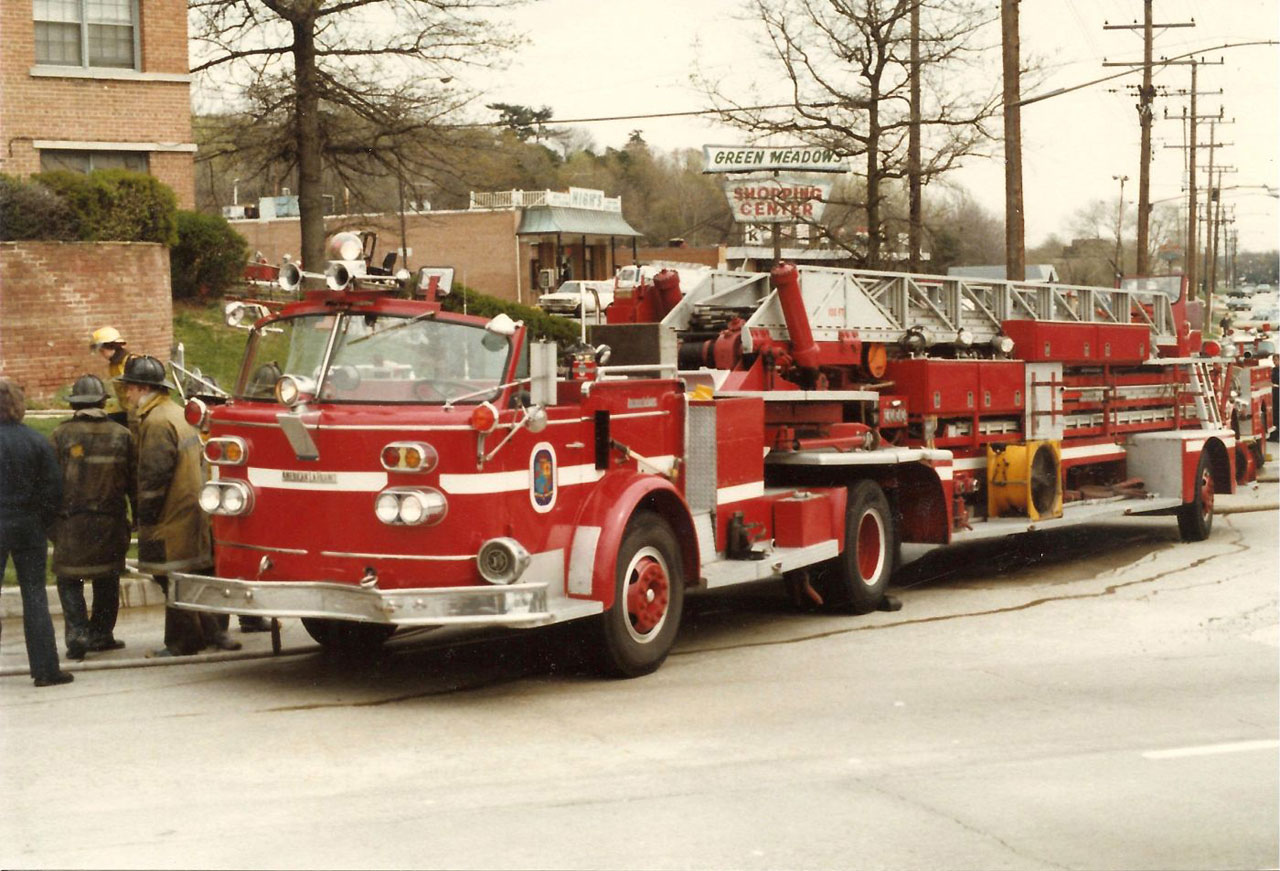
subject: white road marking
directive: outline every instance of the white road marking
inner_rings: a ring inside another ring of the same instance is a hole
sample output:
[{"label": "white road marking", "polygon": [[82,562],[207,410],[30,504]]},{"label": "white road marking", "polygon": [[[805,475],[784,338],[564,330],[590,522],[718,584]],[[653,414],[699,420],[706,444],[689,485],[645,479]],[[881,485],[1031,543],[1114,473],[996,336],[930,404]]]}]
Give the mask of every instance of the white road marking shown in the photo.
[{"label": "white road marking", "polygon": [[1158,760],[1263,750],[1272,750],[1280,748],[1280,740],[1255,740],[1247,741],[1148,751],[1141,754],[1144,758]]}]

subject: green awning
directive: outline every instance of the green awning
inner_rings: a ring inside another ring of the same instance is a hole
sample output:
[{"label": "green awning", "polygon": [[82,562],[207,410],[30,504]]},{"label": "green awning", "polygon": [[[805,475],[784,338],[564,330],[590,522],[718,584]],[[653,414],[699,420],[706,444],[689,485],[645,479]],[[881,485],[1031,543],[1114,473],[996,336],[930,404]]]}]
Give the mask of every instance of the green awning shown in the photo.
[{"label": "green awning", "polygon": [[566,234],[622,237],[637,237],[642,236],[628,224],[619,212],[552,206],[535,206],[523,209],[519,227],[517,231],[517,236]]}]

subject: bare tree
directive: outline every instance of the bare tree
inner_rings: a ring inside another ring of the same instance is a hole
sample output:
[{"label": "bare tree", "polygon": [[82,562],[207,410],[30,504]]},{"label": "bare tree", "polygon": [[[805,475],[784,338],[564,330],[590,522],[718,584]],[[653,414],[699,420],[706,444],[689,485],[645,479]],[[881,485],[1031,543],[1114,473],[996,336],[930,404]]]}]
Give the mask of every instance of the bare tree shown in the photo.
[{"label": "bare tree", "polygon": [[191,6],[196,53],[195,73],[218,74],[236,99],[241,133],[257,134],[226,137],[231,148],[255,141],[262,168],[282,162],[296,173],[301,223],[301,252],[304,264],[323,263],[324,229],[323,173],[327,163],[342,173],[379,167],[395,177],[402,196],[407,179],[431,165],[430,132],[438,127],[439,120],[469,101],[470,95],[444,89],[460,66],[487,66],[513,43],[510,37],[483,17],[491,10],[515,4],[519,0],[193,0]]},{"label": "bare tree", "polygon": [[[908,139],[911,126],[911,12],[920,12],[919,58],[922,98],[918,119],[922,132],[920,183],[926,183],[956,166],[991,138],[984,124],[1000,104],[994,81],[963,76],[967,68],[978,60],[977,34],[993,18],[989,5],[970,0],[753,0],[752,16],[765,28],[762,43],[766,58],[782,72],[789,92],[785,109],[755,108],[759,93],[746,100],[731,97],[719,83],[698,78],[722,120],[760,137],[786,138],[829,148],[840,154],[862,158],[863,200],[855,205],[865,214],[865,258],[868,266],[879,267],[885,238],[884,215],[885,185],[906,178],[908,171]],[[852,241],[832,240],[853,251]]]}]

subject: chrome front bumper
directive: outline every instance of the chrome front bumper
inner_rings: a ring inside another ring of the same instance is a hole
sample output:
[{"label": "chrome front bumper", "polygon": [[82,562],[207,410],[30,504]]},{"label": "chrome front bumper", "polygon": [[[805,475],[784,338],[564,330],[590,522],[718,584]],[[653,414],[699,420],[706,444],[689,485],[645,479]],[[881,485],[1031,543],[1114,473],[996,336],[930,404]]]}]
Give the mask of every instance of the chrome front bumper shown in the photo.
[{"label": "chrome front bumper", "polygon": [[326,582],[249,581],[175,572],[169,574],[169,604],[177,608],[213,613],[273,617],[322,618],[403,626],[494,625],[529,627],[555,622],[555,617],[548,611],[546,585],[538,582],[503,586],[431,588],[386,590]]}]

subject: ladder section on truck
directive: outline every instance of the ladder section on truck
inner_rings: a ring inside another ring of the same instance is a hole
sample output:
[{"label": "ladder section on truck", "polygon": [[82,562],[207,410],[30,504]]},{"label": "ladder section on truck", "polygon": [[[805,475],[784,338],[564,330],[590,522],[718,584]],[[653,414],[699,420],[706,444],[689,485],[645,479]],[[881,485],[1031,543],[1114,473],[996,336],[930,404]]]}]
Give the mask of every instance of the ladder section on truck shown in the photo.
[{"label": "ladder section on truck", "polygon": [[[816,341],[838,341],[840,331],[855,330],[863,341],[894,342],[913,326],[928,329],[941,342],[948,342],[965,329],[976,343],[987,342],[999,334],[1005,320],[1031,320],[1073,323],[1144,324],[1152,331],[1152,345],[1175,342],[1177,335],[1169,296],[1154,290],[1128,290],[807,266],[799,266],[800,287]],[[731,315],[745,318],[744,348],[750,350],[749,329],[766,329],[777,338],[787,334],[783,312],[765,273],[713,272],[702,277],[663,322],[676,329],[706,331],[723,328]]]},{"label": "ladder section on truck", "polygon": [[1222,417],[1208,362],[1203,360],[1193,360],[1189,365],[1189,388],[1188,393],[1193,399],[1195,411],[1203,429],[1217,430],[1222,428]]}]

